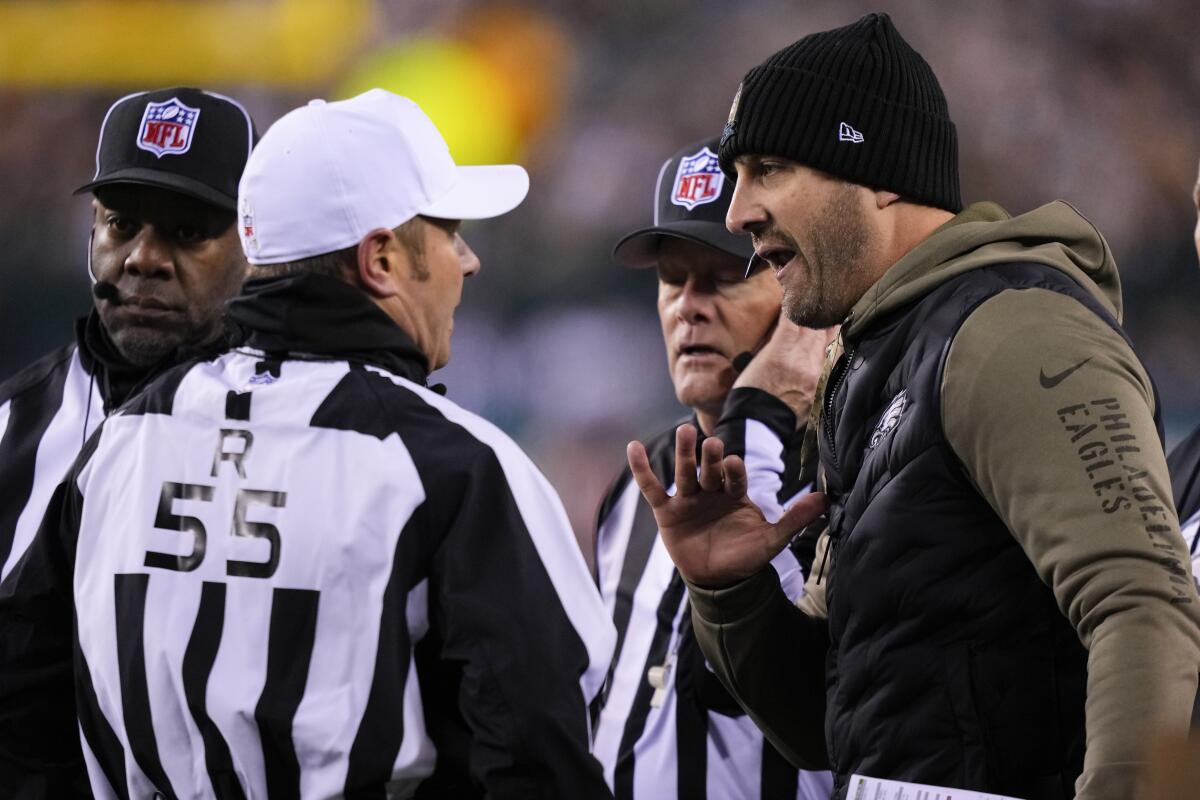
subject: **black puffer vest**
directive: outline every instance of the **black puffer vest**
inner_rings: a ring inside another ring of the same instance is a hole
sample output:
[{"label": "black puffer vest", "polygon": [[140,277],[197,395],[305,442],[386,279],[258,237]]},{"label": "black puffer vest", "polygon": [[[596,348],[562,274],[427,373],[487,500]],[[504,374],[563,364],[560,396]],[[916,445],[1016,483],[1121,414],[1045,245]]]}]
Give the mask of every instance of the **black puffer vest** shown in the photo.
[{"label": "black puffer vest", "polygon": [[[1045,288],[1075,298],[1121,332],[1109,312],[1070,277],[1046,265],[1015,263],[986,267],[957,276],[912,304],[871,324],[833,368],[824,402],[819,454],[830,504],[831,568],[825,577],[830,629],[826,731],[838,799],[845,796],[851,774],[994,792],[1030,800],[1071,799],[1083,761],[1086,651],[1012,535],[971,483],[944,436],[940,413],[942,373],[952,339],[969,314],[987,299],[1010,288]],[[1030,458],[1036,458],[1037,442],[1029,442]]]}]

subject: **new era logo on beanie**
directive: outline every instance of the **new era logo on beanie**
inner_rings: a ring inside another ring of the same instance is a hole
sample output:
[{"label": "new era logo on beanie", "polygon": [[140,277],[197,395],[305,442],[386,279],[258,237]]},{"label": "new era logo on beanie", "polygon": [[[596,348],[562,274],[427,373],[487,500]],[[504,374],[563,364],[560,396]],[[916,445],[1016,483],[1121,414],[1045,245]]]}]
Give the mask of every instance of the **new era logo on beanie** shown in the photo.
[{"label": "new era logo on beanie", "polygon": [[839,141],[855,143],[861,143],[865,140],[863,134],[856,130],[845,122],[839,124]]},{"label": "new era logo on beanie", "polygon": [[777,155],[865,186],[896,192],[909,200],[956,212],[961,210],[956,132],[940,85],[928,64],[901,36],[886,14],[874,13],[844,27],[812,34],[775,53],[748,73],[739,88],[719,149],[720,167],[732,175],[734,159],[743,154]]},{"label": "new era logo on beanie", "polygon": [[243,107],[231,98],[194,88],[173,87],[151,92],[139,92],[120,99],[110,107],[101,125],[96,161],[96,173],[90,182],[76,190],[76,194],[94,190],[107,184],[128,183],[159,187],[181,193],[229,210],[235,210],[238,182],[256,138],[253,121]]}]

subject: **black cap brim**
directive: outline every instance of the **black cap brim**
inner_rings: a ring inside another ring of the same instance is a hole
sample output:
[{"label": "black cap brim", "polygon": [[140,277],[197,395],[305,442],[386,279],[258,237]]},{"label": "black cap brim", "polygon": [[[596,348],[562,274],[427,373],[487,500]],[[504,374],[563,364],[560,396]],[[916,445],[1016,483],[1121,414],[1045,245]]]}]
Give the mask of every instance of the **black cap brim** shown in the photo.
[{"label": "black cap brim", "polygon": [[102,186],[116,184],[131,184],[149,186],[176,192],[205,202],[223,209],[236,212],[237,206],[236,197],[230,197],[201,182],[180,174],[142,168],[129,168],[108,173],[102,179],[93,181],[76,189],[73,194],[92,192]]},{"label": "black cap brim", "polygon": [[750,237],[731,233],[723,226],[701,220],[680,220],[637,230],[625,236],[613,248],[613,258],[617,263],[630,268],[647,268],[657,266],[659,242],[665,236],[687,240],[719,250],[739,259],[748,260],[754,253]]}]

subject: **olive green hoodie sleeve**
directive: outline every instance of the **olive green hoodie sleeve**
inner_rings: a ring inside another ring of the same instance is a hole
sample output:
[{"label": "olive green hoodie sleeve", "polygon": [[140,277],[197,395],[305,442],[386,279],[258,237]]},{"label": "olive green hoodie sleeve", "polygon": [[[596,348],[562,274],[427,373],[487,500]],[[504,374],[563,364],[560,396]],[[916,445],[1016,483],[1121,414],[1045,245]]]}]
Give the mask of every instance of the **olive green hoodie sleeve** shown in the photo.
[{"label": "olive green hoodie sleeve", "polygon": [[1147,374],[1128,345],[1095,314],[1076,301],[1045,289],[1008,290],[984,302],[965,322],[949,350],[942,387],[942,413],[946,437],[974,484],[1008,527],[1088,649],[1085,766],[1077,785],[1078,800],[1131,799],[1146,746],[1164,734],[1186,731],[1200,667],[1200,600],[1189,574],[1187,552],[1174,511],[1165,459],[1153,420],[1153,396]]},{"label": "olive green hoodie sleeve", "polygon": [[[825,689],[825,659],[828,643],[824,587],[819,581],[826,568],[828,536],[821,534],[803,594],[793,604],[781,588],[780,577],[771,566],[746,580],[722,589],[708,589],[688,584],[694,632],[702,651],[725,688],[733,695],[780,753],[794,765],[806,769],[828,768],[824,729]],[[815,448],[815,442],[805,435],[804,448]],[[726,402],[726,415],[738,390]],[[815,423],[810,420],[808,432],[815,431]]]},{"label": "olive green hoodie sleeve", "polygon": [[825,686],[825,658],[828,647],[828,631],[826,621],[809,616],[786,598],[774,569],[768,568],[730,587],[713,590],[688,584],[694,632],[701,649],[724,685],[784,757],[795,766],[806,769],[828,769],[824,732]]}]

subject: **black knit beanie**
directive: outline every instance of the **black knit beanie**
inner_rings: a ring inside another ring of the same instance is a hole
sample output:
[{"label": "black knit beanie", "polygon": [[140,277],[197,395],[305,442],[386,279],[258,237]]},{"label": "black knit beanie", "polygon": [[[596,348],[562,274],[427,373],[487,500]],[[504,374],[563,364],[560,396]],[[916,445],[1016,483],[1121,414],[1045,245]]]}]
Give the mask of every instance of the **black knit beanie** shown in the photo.
[{"label": "black knit beanie", "polygon": [[741,154],[778,155],[867,187],[895,192],[906,199],[958,213],[961,209],[955,127],[949,118],[946,99],[930,66],[901,36],[885,13],[872,13],[848,26],[809,35],[776,53],[747,74],[737,92],[719,147],[720,168],[733,175],[733,160]]}]

